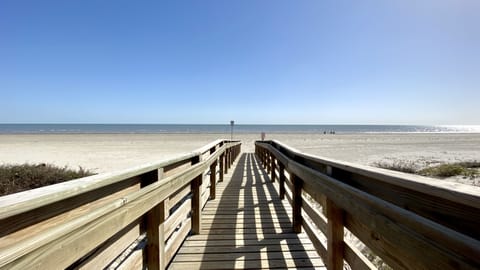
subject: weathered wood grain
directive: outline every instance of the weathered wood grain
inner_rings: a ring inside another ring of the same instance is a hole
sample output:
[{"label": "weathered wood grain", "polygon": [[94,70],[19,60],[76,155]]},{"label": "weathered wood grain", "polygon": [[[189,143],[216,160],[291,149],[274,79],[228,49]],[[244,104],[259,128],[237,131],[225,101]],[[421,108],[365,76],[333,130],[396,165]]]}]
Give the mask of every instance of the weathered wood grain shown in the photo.
[{"label": "weathered wood grain", "polygon": [[[433,267],[440,269],[473,269],[480,266],[480,244],[477,235],[480,211],[480,189],[472,187],[439,183],[422,177],[410,176],[367,167],[310,156],[276,142],[256,143],[258,149],[264,149],[271,153],[279,160],[284,161],[286,170],[304,179],[304,189],[314,199],[323,204],[322,195],[345,211],[345,224],[357,237],[390,265],[400,269],[427,269]],[[361,261],[359,256],[354,260],[355,252],[348,251],[351,261]],[[463,226],[468,220],[470,225]]]},{"label": "weathered wood grain", "polygon": [[218,183],[216,200],[209,201],[202,212],[202,227],[201,234],[189,236],[178,252],[170,266],[170,269],[189,267],[230,269],[236,267],[236,263],[240,262],[248,267],[259,268],[265,267],[298,268],[308,267],[312,268],[324,266],[315,249],[306,234],[293,233],[291,220],[292,208],[286,203],[280,201],[275,185],[269,178],[264,176],[265,171],[258,171],[258,160],[253,154],[244,154],[221,183]]},{"label": "weathered wood grain", "polygon": [[329,270],[343,270],[344,247],[344,243],[343,239],[344,235],[344,219],[343,210],[336,205],[333,201],[327,199],[326,209],[327,221],[327,234],[326,232],[327,240],[327,259],[326,263]]},{"label": "weathered wood grain", "polygon": [[[0,257],[0,268],[19,269],[53,269],[69,267],[73,263],[79,267],[89,268],[91,264],[105,265],[135,237],[138,231],[126,229],[141,218],[145,220],[143,226],[149,240],[146,250],[148,260],[139,264],[137,255],[127,258],[131,265],[148,265],[150,269],[162,268],[166,265],[161,250],[165,240],[162,226],[170,207],[183,200],[190,190],[185,188],[194,179],[210,168],[211,164],[217,161],[219,156],[232,147],[238,152],[239,142],[221,142],[221,148],[218,141],[208,147],[206,151],[195,152],[166,161],[153,163],[116,173],[108,174],[71,181],[66,184],[42,188],[24,193],[0,198],[0,221],[6,224],[12,220],[33,211],[56,204],[60,206],[72,200],[73,206],[62,206],[51,215],[38,211],[39,218],[23,226],[33,224],[25,229],[15,229],[17,236],[10,232],[1,238]],[[179,209],[173,209],[172,220],[176,220],[181,214],[188,216],[188,208],[181,205]],[[180,231],[183,235],[174,242],[176,250],[190,230],[189,226],[181,226]],[[201,155],[209,158],[192,165],[183,166]],[[164,167],[168,167],[163,179],[158,180]],[[103,192],[111,196],[103,197]],[[37,225],[36,220],[44,220]],[[6,241],[10,236],[13,241]],[[181,210],[177,215],[175,210]],[[29,237],[15,237],[22,235]],[[174,199],[171,203],[168,198]],[[182,169],[178,170],[178,164]]]},{"label": "weathered wood grain", "polygon": [[348,243],[344,243],[344,250],[345,260],[349,265],[352,269],[359,270],[370,270],[377,269],[374,264],[367,259],[359,250],[352,245]]}]

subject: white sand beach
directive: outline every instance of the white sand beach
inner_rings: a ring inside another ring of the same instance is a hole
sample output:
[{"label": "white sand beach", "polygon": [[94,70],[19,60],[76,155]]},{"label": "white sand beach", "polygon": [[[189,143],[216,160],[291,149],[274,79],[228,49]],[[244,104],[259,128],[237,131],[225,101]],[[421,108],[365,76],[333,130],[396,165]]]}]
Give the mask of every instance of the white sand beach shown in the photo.
[{"label": "white sand beach", "polygon": [[[0,164],[25,163],[52,163],[59,166],[67,166],[73,168],[83,167],[97,173],[123,169],[144,163],[165,159],[194,150],[216,139],[230,137],[225,134],[32,134],[8,135],[2,134],[0,138]],[[411,161],[421,165],[431,163],[466,161],[480,160],[480,134],[440,133],[420,133],[378,134],[358,133],[356,134],[267,134],[267,139],[278,140],[304,152],[325,157],[368,165],[383,161],[390,162],[397,160]],[[242,150],[249,152],[254,151],[254,141],[260,138],[260,134],[236,134],[234,139],[243,140]],[[472,180],[459,177],[458,181],[472,184]]]}]

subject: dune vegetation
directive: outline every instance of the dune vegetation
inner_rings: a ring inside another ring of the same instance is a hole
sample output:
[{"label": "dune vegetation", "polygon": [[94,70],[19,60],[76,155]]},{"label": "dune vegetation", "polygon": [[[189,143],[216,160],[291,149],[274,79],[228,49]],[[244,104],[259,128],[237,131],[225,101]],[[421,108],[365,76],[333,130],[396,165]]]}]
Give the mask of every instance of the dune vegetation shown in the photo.
[{"label": "dune vegetation", "polygon": [[393,163],[381,162],[377,162],[372,165],[381,168],[397,171],[425,176],[430,177],[441,178],[445,178],[457,176],[460,176],[468,178],[474,178],[480,176],[479,167],[480,169],[480,162],[478,161],[457,162],[453,163],[445,163],[427,167],[421,168],[415,162],[409,161],[397,160]]},{"label": "dune vegetation", "polygon": [[39,164],[31,164],[9,165],[0,165],[0,197],[5,195],[49,185],[67,181],[87,176],[94,174],[93,173],[81,167],[77,170],[73,170],[66,167],[60,167],[50,164],[41,163]]}]

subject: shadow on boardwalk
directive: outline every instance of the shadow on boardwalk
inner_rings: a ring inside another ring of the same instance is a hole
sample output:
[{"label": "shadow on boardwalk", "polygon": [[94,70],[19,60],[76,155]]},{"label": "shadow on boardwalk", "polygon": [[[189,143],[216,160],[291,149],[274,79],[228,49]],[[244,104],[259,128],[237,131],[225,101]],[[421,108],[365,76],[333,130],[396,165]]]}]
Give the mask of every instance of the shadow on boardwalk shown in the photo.
[{"label": "shadow on boardwalk", "polygon": [[203,211],[201,234],[188,237],[170,266],[171,269],[227,269],[242,268],[265,269],[280,268],[284,269],[293,268],[325,268],[323,263],[306,235],[293,233],[291,227],[291,209],[287,202],[279,201],[277,190],[265,171],[261,166],[253,153],[243,153],[238,160],[230,177],[226,177],[225,182],[217,186],[217,200],[209,201]]}]

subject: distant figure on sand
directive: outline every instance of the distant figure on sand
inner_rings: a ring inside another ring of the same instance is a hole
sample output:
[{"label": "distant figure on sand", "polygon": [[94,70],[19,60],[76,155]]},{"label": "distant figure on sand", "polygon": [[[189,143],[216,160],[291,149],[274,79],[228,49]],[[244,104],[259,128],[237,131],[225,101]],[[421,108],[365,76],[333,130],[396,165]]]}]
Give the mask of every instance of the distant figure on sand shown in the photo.
[{"label": "distant figure on sand", "polygon": [[261,135],[261,140],[264,141],[265,140],[265,136],[266,136],[265,132],[262,132]]}]

